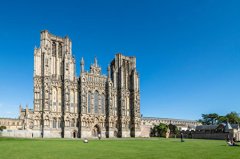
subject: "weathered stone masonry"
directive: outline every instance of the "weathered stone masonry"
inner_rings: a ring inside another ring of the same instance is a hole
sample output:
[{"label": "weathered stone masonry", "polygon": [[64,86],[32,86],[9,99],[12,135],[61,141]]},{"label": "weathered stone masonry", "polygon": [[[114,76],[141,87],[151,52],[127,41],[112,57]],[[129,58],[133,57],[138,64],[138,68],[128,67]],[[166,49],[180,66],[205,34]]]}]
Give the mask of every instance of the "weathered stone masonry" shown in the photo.
[{"label": "weathered stone masonry", "polygon": [[93,137],[100,134],[104,137],[136,137],[140,135],[140,127],[141,123],[140,112],[140,103],[139,80],[138,74],[136,70],[136,57],[123,56],[122,54],[117,54],[108,67],[108,76],[102,75],[101,71],[96,58],[90,68],[89,72],[85,71],[84,66],[84,59],[81,60],[81,72],[79,77],[76,76],[76,66],[75,59],[72,54],[72,41],[67,37],[62,38],[51,34],[47,31],[41,31],[41,38],[40,47],[34,50],[34,110],[31,118],[29,122],[29,126],[32,130],[39,131],[43,137],[47,136],[54,137]]}]

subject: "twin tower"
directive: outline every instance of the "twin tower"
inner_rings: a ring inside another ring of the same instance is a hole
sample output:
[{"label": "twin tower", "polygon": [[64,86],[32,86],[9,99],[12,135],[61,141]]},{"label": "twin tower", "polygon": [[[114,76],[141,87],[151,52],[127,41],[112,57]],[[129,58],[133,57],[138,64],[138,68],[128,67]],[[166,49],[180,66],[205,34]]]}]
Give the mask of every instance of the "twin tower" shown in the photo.
[{"label": "twin tower", "polygon": [[108,72],[107,76],[102,75],[101,70],[95,57],[95,63],[91,65],[89,71],[84,70],[84,59],[81,60],[81,72],[79,77],[76,76],[76,62],[72,54],[72,41],[67,37],[62,38],[51,34],[47,31],[41,31],[41,38],[40,47],[34,49],[34,110],[31,118],[32,124],[32,130],[40,133],[42,137],[83,138],[96,137],[100,135],[107,138],[116,137],[136,137],[140,136],[141,117],[140,112],[140,99],[139,76],[136,67],[136,57],[123,56],[122,54],[116,54],[114,58],[107,68]]}]

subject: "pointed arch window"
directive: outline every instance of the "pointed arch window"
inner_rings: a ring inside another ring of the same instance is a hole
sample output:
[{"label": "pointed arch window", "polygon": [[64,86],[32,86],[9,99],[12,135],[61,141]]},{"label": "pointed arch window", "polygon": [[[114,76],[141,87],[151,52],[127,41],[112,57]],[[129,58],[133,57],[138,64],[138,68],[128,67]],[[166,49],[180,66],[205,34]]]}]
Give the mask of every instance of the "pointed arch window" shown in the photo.
[{"label": "pointed arch window", "polygon": [[98,109],[99,97],[98,98],[99,95],[97,91],[95,91],[94,94],[94,112],[97,113],[98,113]]},{"label": "pointed arch window", "polygon": [[105,97],[103,93],[101,96],[101,108],[102,114],[105,114]]},{"label": "pointed arch window", "polygon": [[61,58],[62,58],[62,45],[63,44],[59,43],[58,48],[58,57]]},{"label": "pointed arch window", "polygon": [[54,41],[52,44],[52,56],[56,57],[56,43]]},{"label": "pointed arch window", "polygon": [[55,117],[53,120],[53,128],[57,128],[57,121]]},{"label": "pointed arch window", "polygon": [[88,113],[91,113],[91,93],[89,91],[88,96],[88,105],[87,103],[88,109]]},{"label": "pointed arch window", "polygon": [[59,129],[61,126],[61,118],[58,118],[57,125]]},{"label": "pointed arch window", "polygon": [[74,113],[72,112],[74,112],[74,94],[73,90],[71,90],[70,95],[70,112]]},{"label": "pointed arch window", "polygon": [[71,127],[75,127],[75,120],[73,118],[71,121]]}]

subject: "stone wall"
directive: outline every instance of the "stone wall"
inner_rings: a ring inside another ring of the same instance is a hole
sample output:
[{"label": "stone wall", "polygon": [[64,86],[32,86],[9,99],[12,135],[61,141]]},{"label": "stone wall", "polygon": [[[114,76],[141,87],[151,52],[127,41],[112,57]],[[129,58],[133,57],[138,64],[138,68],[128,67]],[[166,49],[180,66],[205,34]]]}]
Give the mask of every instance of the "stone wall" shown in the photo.
[{"label": "stone wall", "polygon": [[142,125],[141,127],[141,131],[139,136],[142,137],[150,137],[151,127],[151,126],[146,125]]},{"label": "stone wall", "polygon": [[205,134],[197,133],[193,133],[192,136],[193,139],[212,139],[221,140],[225,140],[227,138],[228,134],[229,133],[203,133]]},{"label": "stone wall", "polygon": [[37,138],[41,137],[41,135],[40,131],[36,131],[22,130],[4,130],[1,132],[1,136],[4,137],[11,137],[26,138],[30,138],[34,137],[34,138],[36,137]]},{"label": "stone wall", "polygon": [[[232,130],[234,131],[230,133],[225,132],[225,133],[223,132],[219,133],[221,132],[216,133],[212,132],[213,133],[209,132],[204,132],[188,131],[183,131],[184,137],[184,138],[199,139],[205,139],[222,140],[226,140],[228,136],[229,135],[233,137],[238,141],[240,141],[240,131],[236,131]],[[176,136],[180,138],[180,135]]]}]

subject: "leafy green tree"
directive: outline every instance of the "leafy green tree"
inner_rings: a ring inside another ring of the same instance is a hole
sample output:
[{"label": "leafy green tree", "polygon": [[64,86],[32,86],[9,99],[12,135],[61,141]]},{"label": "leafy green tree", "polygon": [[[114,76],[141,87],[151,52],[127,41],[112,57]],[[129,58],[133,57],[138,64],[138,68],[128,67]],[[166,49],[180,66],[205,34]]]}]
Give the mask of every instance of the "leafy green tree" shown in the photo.
[{"label": "leafy green tree", "polygon": [[157,126],[155,124],[153,128],[151,128],[150,136],[152,137],[154,137],[158,136],[157,131]]},{"label": "leafy green tree", "polygon": [[0,126],[0,131],[4,131],[2,130],[6,129],[6,126]]},{"label": "leafy green tree", "polygon": [[170,124],[169,123],[168,127],[170,130],[171,134],[174,134],[175,135],[179,133],[179,131],[176,125]]},{"label": "leafy green tree", "polygon": [[240,118],[239,114],[235,112],[232,112],[224,116],[219,116],[219,115],[215,113],[209,114],[202,114],[202,119],[199,119],[198,122],[200,122],[204,125],[209,125],[213,124],[212,125],[217,123],[218,124],[228,122],[231,124],[236,124],[240,123]]},{"label": "leafy green tree", "polygon": [[154,137],[165,137],[166,133],[168,129],[168,125],[161,123],[159,125],[155,125],[151,130],[151,136]]},{"label": "leafy green tree", "polygon": [[218,124],[225,123],[228,121],[227,117],[225,116],[219,116],[218,120]]},{"label": "leafy green tree", "polygon": [[240,118],[238,114],[239,113],[233,112],[232,112],[226,115],[226,117],[228,122],[232,124],[238,124],[240,122]]},{"label": "leafy green tree", "polygon": [[202,114],[202,119],[198,120],[204,125],[211,125],[212,123],[212,125],[218,122],[219,115],[215,113],[211,113],[213,114]]},{"label": "leafy green tree", "polygon": [[216,122],[217,124],[217,120],[219,116],[219,115],[215,113],[211,113],[213,114],[208,114],[208,119],[211,125],[215,124]]},{"label": "leafy green tree", "polygon": [[157,128],[158,132],[158,133],[160,136],[161,137],[165,137],[166,133],[168,129],[168,125],[161,123],[160,123]]}]

